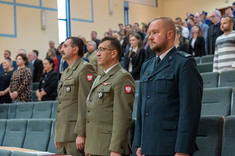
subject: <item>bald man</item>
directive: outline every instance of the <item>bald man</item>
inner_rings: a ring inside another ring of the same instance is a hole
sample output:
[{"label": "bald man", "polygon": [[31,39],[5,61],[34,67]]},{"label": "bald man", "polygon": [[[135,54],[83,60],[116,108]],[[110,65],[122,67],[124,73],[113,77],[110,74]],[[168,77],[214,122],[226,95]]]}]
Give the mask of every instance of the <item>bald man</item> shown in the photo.
[{"label": "bald man", "polygon": [[160,17],[151,22],[149,28],[149,40],[150,48],[154,51],[156,55],[146,60],[142,66],[140,80],[140,86],[137,110],[137,118],[135,128],[135,137],[134,145],[138,148],[136,154],[139,156],[143,155],[168,156],[188,156],[193,154],[195,150],[195,141],[200,117],[202,93],[203,84],[202,79],[197,69],[195,61],[191,55],[179,51],[174,47],[175,31],[175,26],[172,20],[164,17]]}]

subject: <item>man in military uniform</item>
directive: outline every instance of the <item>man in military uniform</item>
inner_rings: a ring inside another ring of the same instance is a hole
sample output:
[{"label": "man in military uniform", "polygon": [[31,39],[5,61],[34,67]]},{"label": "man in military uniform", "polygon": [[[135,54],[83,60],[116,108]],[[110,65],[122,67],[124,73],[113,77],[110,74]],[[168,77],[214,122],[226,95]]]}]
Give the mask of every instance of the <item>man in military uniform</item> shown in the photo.
[{"label": "man in military uniform", "polygon": [[174,46],[175,32],[175,27],[174,23],[170,18],[161,17],[151,21],[149,28],[149,40],[150,48],[157,54],[149,59],[142,65],[140,81],[140,89],[137,110],[137,118],[135,128],[135,133],[134,146],[138,147],[136,154],[139,156],[143,155],[170,156],[188,156],[193,154],[195,150],[195,143],[196,135],[200,118],[201,104],[203,83],[199,72],[198,72],[194,58],[190,55],[183,52],[179,52]]},{"label": "man in military uniform", "polygon": [[62,58],[70,65],[63,73],[59,84],[58,93],[58,105],[57,118],[55,130],[55,145],[61,154],[68,154],[74,156],[79,156],[84,155],[85,134],[86,110],[86,99],[93,82],[95,73],[94,69],[92,65],[82,60],[84,43],[81,39],[74,37],[69,37],[65,41],[61,50],[62,52]]},{"label": "man in military uniform", "polygon": [[129,155],[131,151],[129,143],[128,132],[131,124],[135,90],[134,81],[131,75],[127,71],[123,69],[119,63],[119,58],[121,54],[121,46],[119,41],[114,38],[106,37],[102,39],[102,40],[98,48],[97,54],[97,58],[98,64],[104,68],[104,73],[97,77],[88,96],[87,101],[86,126],[86,135],[85,152],[88,155],[106,155],[119,156],[122,154]]}]

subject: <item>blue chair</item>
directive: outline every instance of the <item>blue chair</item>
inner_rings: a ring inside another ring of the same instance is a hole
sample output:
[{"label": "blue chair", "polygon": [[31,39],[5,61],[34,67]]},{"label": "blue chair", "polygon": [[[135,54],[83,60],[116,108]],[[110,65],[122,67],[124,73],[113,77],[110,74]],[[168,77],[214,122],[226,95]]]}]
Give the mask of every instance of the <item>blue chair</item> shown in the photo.
[{"label": "blue chair", "polygon": [[17,103],[16,112],[15,118],[18,119],[30,119],[32,117],[33,111],[34,103]]},{"label": "blue chair", "polygon": [[9,104],[0,104],[0,119],[7,119],[8,117],[8,108]]},{"label": "blue chair", "polygon": [[230,70],[232,71],[224,71],[220,73],[220,76],[219,87],[233,87],[234,89],[235,85],[235,70]]},{"label": "blue chair", "polygon": [[0,119],[0,146],[1,146],[5,135],[6,125],[6,119]]},{"label": "blue chair", "polygon": [[7,120],[7,123],[5,135],[2,145],[3,146],[18,147],[22,147],[23,145],[27,124],[27,120],[23,119],[10,119],[12,120]]},{"label": "blue chair", "polygon": [[54,141],[54,134],[56,122],[56,120],[53,120],[51,131],[51,133],[49,143],[47,150],[49,152],[54,153],[58,153],[58,151],[55,146]]},{"label": "blue chair", "polygon": [[213,88],[218,87],[218,85],[219,73],[217,72],[210,72],[206,73],[201,73],[201,74],[203,81],[203,88]]},{"label": "blue chair", "polygon": [[12,152],[8,150],[6,150],[0,149],[0,156],[11,156]]},{"label": "blue chair", "polygon": [[193,156],[221,156],[222,148],[223,129],[224,121],[225,120],[223,116],[205,116],[201,117],[196,139],[196,143],[199,149],[199,151],[196,151]]},{"label": "blue chair", "polygon": [[52,101],[46,101],[42,102],[36,102],[34,105],[32,118],[49,118],[51,117],[52,107]]},{"label": "blue chair", "polygon": [[232,93],[233,89],[231,88],[225,87],[227,88],[207,88],[203,90],[202,106],[201,111],[201,115],[217,115],[226,116],[230,115],[231,111],[231,105]]},{"label": "blue chair", "polygon": [[194,57],[196,63],[199,64],[201,63],[200,60],[202,58],[198,57]]},{"label": "blue chair", "polygon": [[47,149],[48,144],[51,131],[51,127],[52,121],[51,119],[29,119],[28,122],[28,124],[26,132],[26,136],[24,141],[23,148],[38,150],[42,151],[46,151]]},{"label": "blue chair", "polygon": [[53,101],[52,112],[51,118],[55,118],[54,119],[56,118],[58,105],[58,101]]},{"label": "blue chair", "polygon": [[37,154],[29,153],[16,151],[13,151],[11,155],[12,156],[37,156]]},{"label": "blue chair", "polygon": [[211,72],[213,71],[213,63],[201,63],[203,64],[198,64],[197,66],[200,73]]},{"label": "blue chair", "polygon": [[214,58],[214,55],[205,55],[207,56],[202,56],[201,59],[201,63],[209,63],[213,62]]},{"label": "blue chair", "polygon": [[16,110],[16,104],[12,104],[14,103],[10,104],[9,103],[8,114],[8,119],[14,119],[15,118]]}]

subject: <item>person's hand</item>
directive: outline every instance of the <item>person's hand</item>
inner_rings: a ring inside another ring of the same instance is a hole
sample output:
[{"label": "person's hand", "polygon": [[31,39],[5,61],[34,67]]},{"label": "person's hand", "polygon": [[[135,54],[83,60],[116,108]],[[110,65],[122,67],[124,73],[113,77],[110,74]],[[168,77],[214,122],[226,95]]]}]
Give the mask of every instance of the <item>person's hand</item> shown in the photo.
[{"label": "person's hand", "polygon": [[111,151],[110,156],[121,156],[121,154],[116,152],[112,152]]},{"label": "person's hand", "polygon": [[54,141],[54,143],[57,150],[58,148],[58,142]]},{"label": "person's hand", "polygon": [[16,98],[18,95],[19,94],[15,91],[11,93],[10,92],[10,96],[12,99],[16,99]]},{"label": "person's hand", "polygon": [[176,153],[175,156],[189,156],[189,154],[181,153]]},{"label": "person's hand", "polygon": [[0,96],[3,96],[4,95],[4,91],[0,91]]},{"label": "person's hand", "polygon": [[90,156],[90,154],[89,153],[85,153],[85,156]]},{"label": "person's hand", "polygon": [[139,147],[136,152],[136,155],[139,156],[146,156],[143,154],[141,154],[141,147]]},{"label": "person's hand", "polygon": [[78,150],[83,151],[85,146],[85,137],[79,136],[77,136],[76,141],[76,147]]}]

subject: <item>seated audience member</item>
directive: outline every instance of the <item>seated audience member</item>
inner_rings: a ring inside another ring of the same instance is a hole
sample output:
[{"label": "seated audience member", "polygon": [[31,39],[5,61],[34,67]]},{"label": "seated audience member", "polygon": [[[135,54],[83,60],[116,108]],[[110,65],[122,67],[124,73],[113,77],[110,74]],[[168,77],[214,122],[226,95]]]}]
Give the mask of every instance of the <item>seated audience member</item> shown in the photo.
[{"label": "seated audience member", "polygon": [[10,82],[10,95],[11,99],[15,102],[20,102],[18,101],[25,102],[30,102],[32,99],[32,92],[31,88],[32,76],[30,69],[27,67],[28,61],[27,56],[24,54],[18,54],[16,57],[16,62],[18,66],[18,70],[14,71]]},{"label": "seated audience member", "polygon": [[204,53],[205,55],[205,41],[203,36],[203,32],[200,26],[196,25],[192,28],[193,37],[194,38],[190,39],[189,44],[189,50],[188,50],[191,55],[195,57],[202,56]]},{"label": "seated audience member", "polygon": [[130,38],[130,42],[131,48],[129,52],[125,57],[124,65],[125,69],[130,72],[134,79],[135,80],[139,80],[140,76],[140,73],[141,67],[145,59],[145,49],[143,47],[142,40],[141,36],[137,33],[133,33],[131,37]]},{"label": "seated audience member", "polygon": [[57,71],[58,67],[58,59],[57,59],[55,51],[51,49],[49,49],[48,48],[47,57],[52,59],[54,62],[54,69],[53,67],[54,71]]},{"label": "seated audience member", "polygon": [[183,43],[182,28],[181,26],[177,25],[176,27],[176,31],[175,40],[174,44],[177,49],[177,50],[181,51],[188,52],[188,47],[186,43]]},{"label": "seated audience member", "polygon": [[37,91],[36,90],[36,94],[37,96],[39,101],[43,101],[56,100],[57,92],[58,74],[53,69],[54,63],[52,59],[50,58],[46,58],[45,60],[44,58],[43,64],[44,68],[44,72],[41,78],[39,83],[39,87]]},{"label": "seated audience member", "polygon": [[0,89],[0,103],[11,103],[12,101],[9,94],[9,90],[10,80],[12,75],[14,71],[12,65],[12,60],[10,58],[6,58],[3,62],[3,68],[5,72],[4,73],[0,75],[0,84],[1,82]]}]

